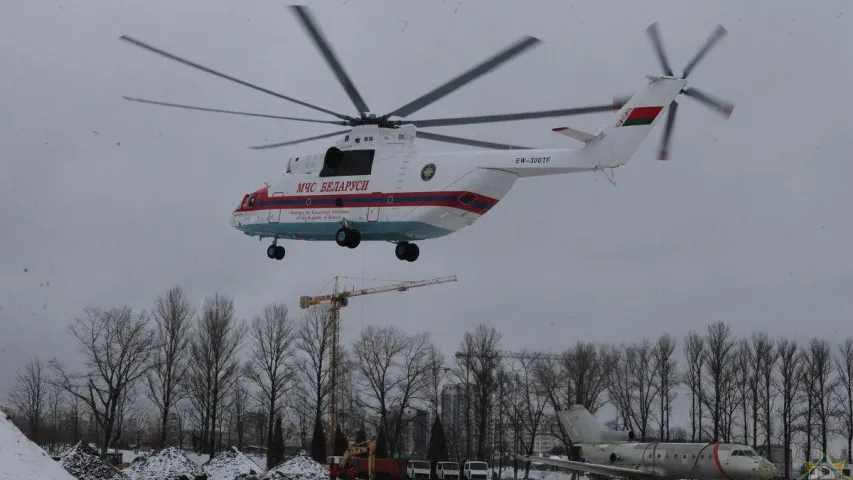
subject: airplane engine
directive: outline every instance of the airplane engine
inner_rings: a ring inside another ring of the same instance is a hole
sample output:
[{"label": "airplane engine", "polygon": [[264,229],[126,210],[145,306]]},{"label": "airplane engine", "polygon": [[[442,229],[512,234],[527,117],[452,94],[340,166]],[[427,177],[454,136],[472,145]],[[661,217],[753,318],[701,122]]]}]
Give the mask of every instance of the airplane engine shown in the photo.
[{"label": "airplane engine", "polygon": [[633,430],[627,431],[606,431],[602,432],[602,443],[621,442],[634,441],[635,437]]}]

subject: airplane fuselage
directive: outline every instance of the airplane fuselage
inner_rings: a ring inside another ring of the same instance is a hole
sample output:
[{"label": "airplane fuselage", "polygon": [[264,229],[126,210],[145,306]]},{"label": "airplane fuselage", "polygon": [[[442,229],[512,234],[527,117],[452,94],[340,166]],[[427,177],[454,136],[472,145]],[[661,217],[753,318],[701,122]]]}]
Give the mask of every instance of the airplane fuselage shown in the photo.
[{"label": "airplane fuselage", "polygon": [[775,467],[749,447],[744,445],[721,443],[716,444],[696,443],[613,443],[609,444],[583,444],[581,448],[586,461],[602,465],[611,465],[655,472],[658,477],[680,479],[723,480],[766,480],[775,476]]}]

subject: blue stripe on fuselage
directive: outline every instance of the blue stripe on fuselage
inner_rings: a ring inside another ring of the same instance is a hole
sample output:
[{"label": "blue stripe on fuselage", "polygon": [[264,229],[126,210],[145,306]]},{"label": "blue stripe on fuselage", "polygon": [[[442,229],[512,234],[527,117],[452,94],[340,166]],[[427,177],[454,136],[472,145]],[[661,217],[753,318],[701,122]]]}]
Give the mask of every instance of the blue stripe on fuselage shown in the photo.
[{"label": "blue stripe on fuselage", "polygon": [[[385,222],[351,222],[349,227],[358,230],[361,235],[362,240],[391,241],[409,241],[440,237],[450,234],[452,230],[445,229],[422,222],[399,221]],[[267,237],[276,237],[284,239],[327,241],[334,240],[336,232],[341,226],[340,222],[288,222],[284,223],[265,223],[234,226],[239,230],[251,235],[261,235]]]}]

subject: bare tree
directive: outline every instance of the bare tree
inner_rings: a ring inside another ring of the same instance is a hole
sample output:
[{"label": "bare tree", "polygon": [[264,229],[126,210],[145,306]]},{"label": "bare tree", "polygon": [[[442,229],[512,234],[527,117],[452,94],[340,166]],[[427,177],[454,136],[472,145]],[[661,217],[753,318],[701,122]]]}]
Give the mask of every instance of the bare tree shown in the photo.
[{"label": "bare tree", "polygon": [[773,414],[776,395],[772,387],[774,379],[776,365],[779,358],[778,351],[775,347],[775,341],[768,337],[766,333],[758,333],[758,340],[754,340],[753,343],[756,347],[756,353],[764,357],[762,364],[757,376],[758,382],[756,386],[761,391],[760,400],[761,413],[759,424],[764,428],[764,457],[773,462],[771,446],[773,435]]},{"label": "bare tree", "polygon": [[90,408],[101,433],[100,446],[102,455],[107,452],[111,440],[121,398],[127,389],[148,372],[156,345],[152,331],[148,329],[148,317],[145,313],[135,314],[127,306],[105,310],[86,307],[84,316],[76,318],[68,330],[79,342],[88,371],[84,374],[69,374],[58,360],[52,360],[51,364],[58,376],[56,381],[68,392],[83,402]]},{"label": "bare tree", "polygon": [[265,307],[262,316],[257,316],[253,319],[251,333],[253,341],[253,346],[249,361],[248,376],[259,389],[259,402],[267,409],[267,469],[272,468],[274,460],[273,437],[275,416],[282,413],[282,400],[292,385],[294,367],[291,363],[292,351],[295,338],[294,326],[285,304],[274,303]]},{"label": "bare tree", "polygon": [[292,396],[289,408],[293,412],[298,436],[300,440],[300,448],[307,450],[309,447],[308,441],[310,432],[312,431],[315,420],[316,410],[314,400],[309,392],[305,392],[301,390],[297,390]]},{"label": "bare tree", "polygon": [[579,342],[556,356],[543,361],[541,384],[548,397],[552,412],[547,413],[548,423],[555,427],[549,432],[560,440],[572,460],[580,460],[579,452],[573,445],[561,422],[556,421],[555,414],[575,404],[581,404],[594,415],[605,402],[604,394],[612,380],[620,356],[618,350],[609,345],[598,345],[590,343]]},{"label": "bare tree", "polygon": [[751,403],[749,400],[751,393],[755,390],[755,386],[751,378],[751,370],[752,354],[750,345],[747,339],[743,338],[738,340],[737,339],[733,361],[735,365],[735,385],[734,387],[737,392],[737,406],[741,409],[741,413],[743,438],[742,443],[748,446],[750,435],[750,409]]},{"label": "bare tree", "polygon": [[429,407],[430,413],[433,417],[438,415],[440,407],[442,382],[446,379],[449,368],[445,356],[432,344],[428,356],[428,372],[427,372],[424,398],[425,402]]},{"label": "bare tree", "polygon": [[236,356],[240,349],[243,336],[246,329],[245,322],[235,319],[233,301],[229,296],[217,293],[212,297],[208,297],[205,301],[202,313],[198,318],[196,333],[190,344],[191,360],[191,373],[197,387],[197,394],[206,395],[204,403],[205,410],[202,432],[208,432],[207,443],[207,452],[212,459],[215,455],[217,444],[217,433],[221,419],[222,402],[229,393],[235,382],[239,371],[239,364]]},{"label": "bare tree", "polygon": [[[708,325],[706,340],[707,350],[707,387],[703,392],[703,399],[710,411],[710,416],[713,426],[713,441],[722,440],[726,441],[731,431],[731,421],[727,414],[728,402],[733,397],[732,393],[734,382],[732,375],[734,374],[733,361],[735,353],[735,342],[731,337],[731,326],[721,321]],[[733,412],[733,408],[729,411]]]},{"label": "bare tree", "polygon": [[776,350],[779,361],[778,365],[779,373],[776,389],[782,400],[780,415],[782,430],[782,441],[784,452],[785,478],[791,478],[790,472],[791,458],[790,448],[792,443],[793,433],[793,427],[797,414],[795,404],[800,387],[803,366],[799,352],[799,348],[795,340],[783,339],[777,343]]},{"label": "bare tree", "polygon": [[[125,429],[132,441],[135,452],[139,453],[139,447],[142,442],[147,430],[149,419],[152,413],[148,407],[135,400],[135,397],[127,407],[125,422]],[[159,417],[159,412],[152,412],[158,415]]]},{"label": "bare tree", "polygon": [[238,378],[234,386],[230,400],[231,411],[232,417],[231,421],[232,427],[237,436],[237,449],[242,451],[248,420],[250,393],[247,387],[246,382]]},{"label": "bare tree", "polygon": [[43,422],[45,401],[47,396],[47,388],[46,373],[41,359],[36,356],[27,361],[23,369],[16,374],[15,382],[8,395],[10,403],[27,424],[29,437],[32,441],[37,442],[41,441],[40,430]]},{"label": "bare tree", "polygon": [[[333,322],[332,316],[327,308],[317,305],[309,308],[304,316],[297,335],[297,347],[304,355],[300,363],[300,370],[303,382],[307,391],[305,398],[299,398],[303,402],[309,402],[312,408],[311,424],[307,428],[312,429],[314,424],[320,421],[326,404],[326,400],[331,391],[331,365],[327,362],[332,348]],[[304,405],[299,404],[300,412]]]},{"label": "bare tree", "polygon": [[407,419],[406,412],[414,398],[422,394],[428,376],[431,346],[429,334],[425,333],[408,336],[396,326],[377,327],[367,326],[353,346],[353,350],[361,376],[368,393],[368,401],[365,406],[379,415],[379,430],[387,435],[390,454],[400,452],[400,441],[402,430]]},{"label": "bare tree", "polygon": [[659,391],[659,429],[661,433],[661,441],[669,441],[670,422],[670,418],[672,410],[672,403],[677,396],[676,388],[678,384],[677,373],[677,363],[673,356],[676,346],[675,340],[667,333],[663,333],[659,338],[654,348],[653,354],[654,360],[654,368],[657,374],[656,379]]},{"label": "bare tree", "polygon": [[[766,364],[772,360],[773,350],[773,343],[769,336],[764,332],[757,332],[752,334],[751,343],[749,350],[749,382],[752,388],[750,390],[750,396],[752,416],[752,443],[754,448],[758,448],[759,436],[759,426],[762,416],[762,410],[766,408],[766,402],[762,401],[767,394],[764,390],[765,386],[764,377],[764,373],[768,370]],[[766,443],[769,445],[769,438]]]},{"label": "bare tree", "polygon": [[840,407],[838,413],[843,433],[847,441],[847,463],[853,463],[853,423],[853,338],[849,337],[838,345],[838,356],[835,358],[840,387]]},{"label": "bare tree", "polygon": [[613,380],[609,388],[611,400],[622,409],[621,413],[626,422],[626,427],[639,431],[641,441],[645,442],[649,434],[652,418],[653,406],[660,391],[655,368],[653,347],[649,339],[645,338],[640,342],[623,347],[624,352],[620,357],[611,376]]},{"label": "bare tree", "polygon": [[56,453],[57,443],[61,435],[61,429],[63,425],[61,413],[67,413],[60,410],[60,406],[65,402],[64,393],[60,386],[55,383],[46,380],[47,408],[46,417],[49,433],[49,449],[51,453]]},{"label": "bare tree", "polygon": [[803,450],[806,461],[810,461],[813,448],[816,428],[816,411],[815,398],[816,380],[812,373],[811,359],[807,344],[800,351],[800,359],[802,366],[800,370],[800,380],[799,384],[800,388],[799,396],[804,400],[801,410],[801,415],[802,421],[796,425],[795,429],[805,435]]},{"label": "bare tree", "polygon": [[465,397],[471,402],[471,407],[465,410],[473,414],[473,424],[476,429],[476,433],[469,430],[466,434],[466,440],[469,445],[467,458],[472,458],[470,448],[472,440],[476,439],[475,458],[481,459],[486,458],[486,436],[488,425],[494,409],[494,397],[499,387],[496,376],[501,362],[500,343],[502,336],[495,327],[481,324],[476,327],[474,331],[465,333],[461,342],[459,351],[465,353],[460,366],[465,372],[466,386],[469,390]]},{"label": "bare tree", "polygon": [[816,419],[821,433],[821,448],[823,452],[827,452],[829,439],[831,434],[829,420],[836,415],[837,378],[833,376],[834,371],[830,344],[825,340],[811,338],[808,345],[808,361],[807,366],[808,374],[813,380],[813,390]]},{"label": "bare tree", "polygon": [[702,381],[706,358],[706,354],[704,346],[704,341],[701,335],[694,331],[690,331],[685,338],[684,347],[684,352],[687,363],[687,368],[685,376],[685,382],[691,392],[691,405],[690,409],[691,425],[691,442],[701,441],[702,437],[703,403],[702,392]]},{"label": "bare tree", "polygon": [[[519,436],[524,455],[533,455],[535,441],[539,436],[539,429],[542,423],[544,412],[548,402],[548,398],[539,381],[542,376],[540,372],[543,362],[534,355],[523,352],[523,354],[508,373],[508,380],[504,388],[506,392],[505,399],[513,415],[517,421],[515,426],[523,432]],[[529,478],[530,462],[525,462],[524,478]]]},{"label": "bare tree", "polygon": [[190,339],[194,309],[180,286],[174,286],[156,300],[153,315],[155,323],[155,334],[156,350],[153,357],[153,365],[146,378],[147,395],[157,408],[160,422],[159,437],[159,444],[162,449],[166,446],[169,414],[185,394],[183,379],[188,369],[188,347]]}]

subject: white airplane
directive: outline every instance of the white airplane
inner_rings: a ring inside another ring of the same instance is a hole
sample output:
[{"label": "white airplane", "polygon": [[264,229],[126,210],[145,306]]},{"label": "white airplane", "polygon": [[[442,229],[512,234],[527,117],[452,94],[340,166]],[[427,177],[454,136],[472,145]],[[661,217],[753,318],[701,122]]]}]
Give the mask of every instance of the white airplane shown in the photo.
[{"label": "white airplane", "polygon": [[634,442],[634,434],[630,431],[605,431],[598,426],[593,416],[581,405],[576,405],[567,411],[559,412],[558,417],[574,446],[580,447],[584,461],[580,462],[532,456],[517,456],[519,460],[550,465],[586,474],[591,477],[613,477],[650,480],[656,479],[735,480],[769,480],[775,476],[776,468],[772,463],[760,456],[750,446],[730,443],[676,443]]},{"label": "white airplane", "polygon": [[[277,240],[336,241],[340,247],[356,248],[362,241],[384,241],[395,243],[396,258],[412,262],[420,256],[417,241],[445,236],[472,224],[504,197],[519,178],[597,171],[626,164],[669,108],[658,158],[667,159],[669,139],[677,108],[676,97],[682,93],[714,108],[728,119],[734,107],[686,85],[686,77],[701,58],[727,32],[719,26],[678,78],[672,72],[662,50],[655,23],[647,29],[665,73],[658,76],[646,75],[650,82],[630,98],[617,99],[613,104],[556,110],[459,118],[409,120],[405,118],[541,42],[529,36],[423,96],[381,117],[373,115],[345,72],[307,10],[299,5],[291,7],[358,109],[358,117],[340,114],[272,91],[194,63],[125,35],[121,39],[176,61],[291,102],[334,116],[340,120],[305,119],[207,108],[126,97],[133,101],[197,110],[342,125],[347,129],[292,141],[251,147],[265,149],[336,136],[343,136],[327,150],[289,158],[284,176],[244,196],[232,215],[230,224],[247,235],[273,239],[267,251],[268,258],[281,260],[286,252]],[[619,110],[597,134],[563,127],[552,130],[583,143],[582,148],[541,149],[479,141],[422,131],[421,128],[563,116]],[[416,138],[483,147],[492,150],[425,153],[419,150]]]}]

